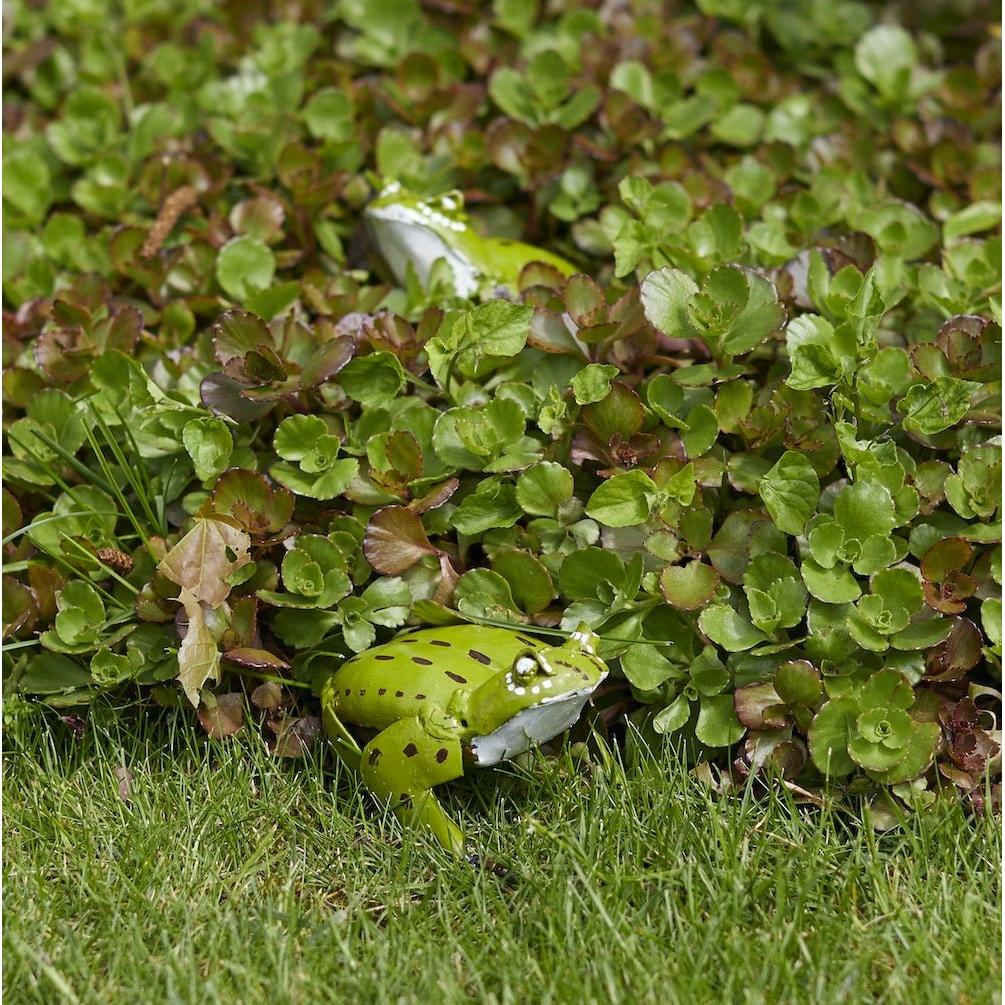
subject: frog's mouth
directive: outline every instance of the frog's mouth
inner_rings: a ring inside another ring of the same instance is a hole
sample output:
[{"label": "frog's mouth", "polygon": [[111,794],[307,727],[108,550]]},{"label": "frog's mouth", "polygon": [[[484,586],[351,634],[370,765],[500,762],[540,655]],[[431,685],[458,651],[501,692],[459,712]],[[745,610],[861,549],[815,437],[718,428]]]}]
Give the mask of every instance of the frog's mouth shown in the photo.
[{"label": "frog's mouth", "polygon": [[579,718],[585,704],[603,677],[594,686],[579,689],[549,698],[530,708],[520,711],[512,718],[489,734],[475,737],[470,741],[470,749],[476,764],[483,766],[498,764],[556,736],[573,725]]},{"label": "frog's mouth", "polygon": [[415,219],[411,211],[405,207],[385,206],[366,209],[365,217],[378,248],[398,282],[405,285],[409,263],[422,285],[427,284],[432,265],[438,259],[445,259],[452,270],[457,295],[466,297],[475,294],[478,288],[478,272],[469,261],[449,245],[434,231]]}]

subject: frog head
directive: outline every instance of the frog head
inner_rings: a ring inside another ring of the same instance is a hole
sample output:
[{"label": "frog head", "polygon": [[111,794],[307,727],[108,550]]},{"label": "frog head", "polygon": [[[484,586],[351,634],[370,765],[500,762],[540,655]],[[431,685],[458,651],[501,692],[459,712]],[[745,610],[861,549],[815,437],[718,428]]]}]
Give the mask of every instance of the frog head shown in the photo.
[{"label": "frog head", "polygon": [[397,182],[390,182],[366,208],[364,215],[372,237],[398,283],[405,285],[409,264],[420,281],[425,285],[434,262],[441,258],[446,260],[453,272],[457,296],[472,297],[478,291],[480,280],[481,238],[471,227],[463,208],[463,199],[458,191],[431,198],[423,198],[404,188]]},{"label": "frog head", "polygon": [[596,652],[597,637],[583,623],[567,642],[559,646],[534,650],[529,649],[517,655],[510,667],[485,682],[470,695],[466,716],[469,729],[475,732],[468,745],[476,763],[484,765],[498,763],[554,737],[576,723],[588,698],[607,675],[608,669]]},{"label": "frog head", "polygon": [[423,286],[427,286],[433,263],[443,258],[453,271],[455,295],[468,298],[478,295],[512,295],[516,291],[521,270],[532,261],[551,265],[563,275],[573,275],[575,267],[557,255],[519,241],[482,236],[471,224],[460,192],[452,191],[436,197],[422,198],[392,180],[367,207],[364,216],[375,244],[399,284],[405,285],[410,267]]}]

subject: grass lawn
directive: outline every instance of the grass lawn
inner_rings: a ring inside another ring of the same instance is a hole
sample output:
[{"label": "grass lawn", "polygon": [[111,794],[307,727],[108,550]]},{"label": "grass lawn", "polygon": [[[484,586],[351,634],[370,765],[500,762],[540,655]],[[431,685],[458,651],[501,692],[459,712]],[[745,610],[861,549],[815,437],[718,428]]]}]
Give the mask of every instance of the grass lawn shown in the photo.
[{"label": "grass lawn", "polygon": [[[905,830],[880,836],[836,814],[795,807],[781,798],[714,800],[670,755],[578,773],[567,760],[538,758],[527,768],[486,772],[452,787],[446,797],[484,853],[509,869],[505,875],[449,860],[427,840],[403,835],[395,822],[375,816],[352,781],[332,779],[330,760],[276,761],[251,737],[212,744],[184,717],[120,718],[109,710],[95,715],[81,741],[58,723],[31,747],[8,750],[4,790],[4,979],[7,1002],[535,1002],[988,1002],[999,1000],[999,821],[968,819],[954,809],[919,817]],[[120,797],[117,765],[132,772],[128,804]]]}]

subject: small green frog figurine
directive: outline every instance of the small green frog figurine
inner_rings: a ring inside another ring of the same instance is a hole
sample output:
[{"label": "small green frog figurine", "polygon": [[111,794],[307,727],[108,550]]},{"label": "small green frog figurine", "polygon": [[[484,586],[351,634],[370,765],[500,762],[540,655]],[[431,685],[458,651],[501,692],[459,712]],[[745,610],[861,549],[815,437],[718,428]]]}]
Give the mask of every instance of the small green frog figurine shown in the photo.
[{"label": "small green frog figurine", "polygon": [[573,265],[556,255],[519,241],[481,236],[471,225],[459,191],[424,200],[404,189],[397,181],[388,184],[377,198],[366,207],[364,216],[375,243],[398,283],[404,286],[409,264],[421,283],[427,284],[433,262],[444,258],[453,272],[455,293],[459,297],[514,296],[518,291],[518,280],[523,267],[532,262],[541,262],[554,267],[565,277],[578,271]]},{"label": "small green frog figurine", "polygon": [[[444,847],[460,856],[465,848],[460,828],[445,814],[431,789],[461,776],[468,766],[495,765],[556,736],[577,722],[584,705],[609,671],[594,649],[596,638],[584,624],[563,644],[552,648],[529,636],[509,629],[461,625],[426,629],[407,634],[350,658],[326,679],[321,694],[325,728],[342,760],[359,772],[368,789],[391,805],[405,823],[429,828]],[[377,731],[361,751],[348,725]]]}]

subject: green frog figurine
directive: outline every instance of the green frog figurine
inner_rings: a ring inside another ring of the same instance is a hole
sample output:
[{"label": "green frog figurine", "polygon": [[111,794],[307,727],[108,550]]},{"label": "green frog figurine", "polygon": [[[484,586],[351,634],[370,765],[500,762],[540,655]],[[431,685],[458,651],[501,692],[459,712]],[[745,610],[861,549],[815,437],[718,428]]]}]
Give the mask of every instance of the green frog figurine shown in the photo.
[{"label": "green frog figurine", "polygon": [[426,286],[433,263],[444,258],[452,270],[456,295],[463,298],[504,296],[511,297],[517,295],[520,272],[530,262],[540,262],[554,267],[564,276],[572,276],[578,269],[561,257],[520,241],[482,236],[472,227],[459,191],[433,198],[422,199],[393,181],[365,209],[364,218],[378,249],[399,284],[405,285],[409,265],[422,284]]},{"label": "green frog figurine", "polygon": [[[464,852],[464,837],[459,827],[446,815],[431,789],[461,776],[469,766],[495,765],[556,736],[578,721],[582,708],[609,671],[595,650],[596,638],[584,624],[562,645],[550,647],[528,635],[510,629],[460,625],[419,630],[353,656],[327,678],[321,692],[324,726],[341,759],[359,773],[368,790],[391,805],[403,823],[428,828],[444,847],[458,855]],[[349,727],[377,732],[361,749]]]}]

